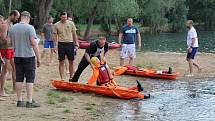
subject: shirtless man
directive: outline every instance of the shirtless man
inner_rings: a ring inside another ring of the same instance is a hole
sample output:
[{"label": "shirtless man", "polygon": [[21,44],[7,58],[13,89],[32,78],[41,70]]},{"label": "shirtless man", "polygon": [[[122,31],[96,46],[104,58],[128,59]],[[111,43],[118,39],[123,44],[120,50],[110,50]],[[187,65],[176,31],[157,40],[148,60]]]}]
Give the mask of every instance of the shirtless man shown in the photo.
[{"label": "shirtless man", "polygon": [[5,22],[5,24],[3,28],[2,27],[1,36],[2,34],[1,38],[0,43],[1,41],[1,46],[2,46],[0,50],[2,56],[5,62],[5,64],[3,65],[1,74],[0,79],[0,85],[1,83],[0,92],[0,96],[9,96],[5,93],[4,88],[4,84],[5,82],[8,69],[8,65],[10,64],[12,68],[12,73],[13,85],[13,89],[15,92],[15,72],[14,55],[14,51],[13,51],[11,42],[10,42],[6,39],[7,37],[8,32],[9,28],[13,26],[13,22],[19,21],[18,20],[20,16],[19,12],[16,10],[12,10],[8,18]]},{"label": "shirtless man", "polygon": [[[2,35],[1,33],[2,29],[3,28],[7,25],[4,23],[4,18],[1,14],[0,17],[0,40]],[[0,73],[1,71],[1,67],[3,63],[4,65],[4,61],[1,55],[1,52],[0,54],[0,62],[1,60],[0,65]],[[6,99],[0,98],[0,101],[2,101]],[[1,45],[0,43],[0,47],[1,49]]]}]

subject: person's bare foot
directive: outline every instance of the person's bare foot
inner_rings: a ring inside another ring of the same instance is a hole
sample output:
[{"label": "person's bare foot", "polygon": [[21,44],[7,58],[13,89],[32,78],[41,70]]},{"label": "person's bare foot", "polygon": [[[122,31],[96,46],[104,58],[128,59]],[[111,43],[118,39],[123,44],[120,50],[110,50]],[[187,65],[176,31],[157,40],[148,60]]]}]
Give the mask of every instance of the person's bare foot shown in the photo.
[{"label": "person's bare foot", "polygon": [[198,67],[198,73],[201,73],[203,69],[201,66],[199,69]]},{"label": "person's bare foot", "polygon": [[4,92],[6,91],[1,91],[0,94],[1,97],[9,97],[9,95]]},{"label": "person's bare foot", "polygon": [[7,99],[1,98],[0,97],[0,101],[5,101]]}]

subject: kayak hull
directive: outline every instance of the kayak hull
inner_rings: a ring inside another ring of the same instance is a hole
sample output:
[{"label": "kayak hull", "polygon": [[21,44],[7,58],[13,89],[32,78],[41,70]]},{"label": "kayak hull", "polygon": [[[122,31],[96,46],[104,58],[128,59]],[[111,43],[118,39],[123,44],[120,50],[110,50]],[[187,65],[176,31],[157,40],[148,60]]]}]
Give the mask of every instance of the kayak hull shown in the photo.
[{"label": "kayak hull", "polygon": [[96,86],[92,85],[84,84],[73,82],[66,82],[59,80],[51,80],[52,85],[57,89],[64,90],[72,91],[77,92],[90,92],[107,96],[120,98],[123,99],[130,99],[137,98],[144,99],[144,94],[141,93],[135,90],[130,90],[123,87],[123,90],[122,88],[112,87]]},{"label": "kayak hull", "polygon": [[140,68],[133,66],[117,66],[119,67],[114,67],[114,75],[120,75],[124,74],[128,75],[139,76],[143,77],[156,78],[164,79],[175,80],[178,74],[179,73],[174,72],[171,74],[169,74],[167,70],[160,70],[145,68]]},{"label": "kayak hull", "polygon": [[81,49],[85,49],[90,46],[90,42],[79,42],[79,48]]},{"label": "kayak hull", "polygon": [[153,78],[157,78],[164,79],[175,80],[177,76],[177,74],[175,73],[171,74],[165,73],[160,74],[156,73],[149,73],[142,71],[138,71],[136,72],[132,70],[128,70],[124,73],[128,75],[139,76]]}]

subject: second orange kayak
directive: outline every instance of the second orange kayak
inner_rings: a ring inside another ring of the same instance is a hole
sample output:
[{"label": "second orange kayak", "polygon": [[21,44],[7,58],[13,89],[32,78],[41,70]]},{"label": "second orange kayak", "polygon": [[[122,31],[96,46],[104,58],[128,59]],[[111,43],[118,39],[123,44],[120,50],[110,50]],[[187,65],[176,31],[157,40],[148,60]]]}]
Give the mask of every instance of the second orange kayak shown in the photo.
[{"label": "second orange kayak", "polygon": [[126,66],[122,67],[115,67],[114,74],[115,75],[119,75],[124,74],[136,76],[148,77],[153,78],[168,79],[172,80],[176,79],[177,75],[177,73],[176,72],[168,73],[168,71],[166,70],[160,70],[145,68],[141,68],[133,66]]}]

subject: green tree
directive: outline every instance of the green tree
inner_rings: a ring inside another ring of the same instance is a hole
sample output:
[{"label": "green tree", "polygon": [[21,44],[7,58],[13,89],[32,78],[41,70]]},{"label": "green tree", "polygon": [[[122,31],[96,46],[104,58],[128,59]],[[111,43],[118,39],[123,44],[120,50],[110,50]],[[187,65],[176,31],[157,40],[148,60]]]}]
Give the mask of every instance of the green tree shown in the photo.
[{"label": "green tree", "polygon": [[151,29],[151,33],[157,33],[161,32],[162,28],[161,27],[167,24],[168,24],[168,18],[166,17],[166,13],[172,8],[174,7],[174,1],[170,0],[145,0],[144,2],[140,0],[139,1],[141,10],[141,14],[140,17],[144,18],[144,19],[146,23]]},{"label": "green tree", "polygon": [[89,37],[91,26],[92,26],[94,21],[97,20],[111,20],[117,18],[130,17],[134,17],[138,15],[138,6],[136,2],[136,0],[120,0],[122,1],[114,0],[80,0],[76,1],[71,1],[71,3],[73,6],[72,10],[74,15],[78,18],[82,20],[86,20],[87,22],[87,26],[84,34],[84,38],[86,39]]},{"label": "green tree", "polygon": [[213,0],[196,0],[194,3],[193,0],[187,0],[187,3],[189,7],[188,16],[189,18],[194,20],[194,22],[198,23],[198,26],[196,27],[199,27],[203,25],[204,30],[214,30],[215,28],[215,1]]},{"label": "green tree", "polygon": [[4,16],[8,15],[7,14],[6,6],[5,5],[5,1],[4,0],[0,0],[0,14]]},{"label": "green tree", "polygon": [[170,31],[173,32],[180,32],[184,30],[185,30],[185,23],[187,19],[187,17],[188,9],[186,4],[186,0],[176,0],[172,9],[170,9],[169,13],[168,11],[168,16]]}]

